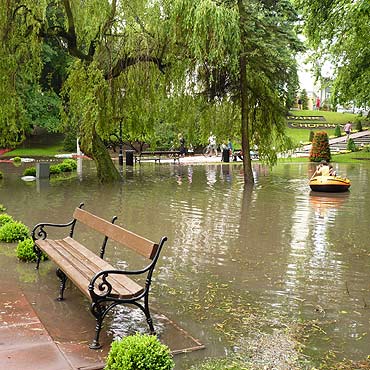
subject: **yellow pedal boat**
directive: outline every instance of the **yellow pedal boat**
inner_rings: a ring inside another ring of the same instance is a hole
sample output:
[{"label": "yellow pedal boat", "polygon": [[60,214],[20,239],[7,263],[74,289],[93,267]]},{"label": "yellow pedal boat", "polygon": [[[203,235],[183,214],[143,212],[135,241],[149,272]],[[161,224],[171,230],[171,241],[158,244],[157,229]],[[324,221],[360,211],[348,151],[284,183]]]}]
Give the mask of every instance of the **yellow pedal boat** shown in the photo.
[{"label": "yellow pedal boat", "polygon": [[319,192],[344,192],[348,190],[351,185],[350,179],[333,176],[323,176],[318,176],[312,177],[309,183],[311,190]]}]

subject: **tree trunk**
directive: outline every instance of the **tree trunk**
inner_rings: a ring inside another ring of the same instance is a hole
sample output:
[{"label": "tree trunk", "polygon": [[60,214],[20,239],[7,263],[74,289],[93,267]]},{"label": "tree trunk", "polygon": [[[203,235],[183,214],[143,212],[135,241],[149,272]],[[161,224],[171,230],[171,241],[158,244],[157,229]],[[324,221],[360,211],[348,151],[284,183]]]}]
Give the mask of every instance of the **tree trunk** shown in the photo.
[{"label": "tree trunk", "polygon": [[245,184],[253,184],[254,181],[251,163],[249,137],[250,137],[249,130],[248,98],[247,85],[246,67],[247,63],[243,48],[245,41],[245,35],[243,29],[243,21],[245,18],[245,12],[242,0],[238,0],[239,18],[240,37],[241,47],[241,53],[239,58],[240,80],[240,94],[241,116],[241,125],[242,147],[243,157],[244,179]]},{"label": "tree trunk", "polygon": [[97,177],[101,183],[110,183],[123,180],[118,170],[115,166],[102,140],[96,132],[94,128],[93,130],[92,143],[91,150],[86,149],[83,141],[81,144],[81,148],[84,153],[93,159],[96,165],[97,171]]}]

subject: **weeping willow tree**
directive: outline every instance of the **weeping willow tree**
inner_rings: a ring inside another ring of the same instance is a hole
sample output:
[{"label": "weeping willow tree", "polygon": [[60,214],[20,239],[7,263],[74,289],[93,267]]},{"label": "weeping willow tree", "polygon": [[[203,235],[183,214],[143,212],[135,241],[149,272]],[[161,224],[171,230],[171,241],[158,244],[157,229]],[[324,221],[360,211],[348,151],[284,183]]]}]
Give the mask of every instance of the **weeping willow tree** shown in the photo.
[{"label": "weeping willow tree", "polygon": [[22,3],[15,0],[2,1],[0,8],[0,91],[1,98],[0,107],[0,147],[12,147],[18,144],[25,138],[25,134],[30,131],[32,124],[30,121],[25,108],[26,104],[26,92],[33,88],[36,84],[41,68],[41,60],[40,58],[41,46],[38,39],[38,34],[40,27],[39,19],[44,17],[45,4],[42,1],[32,4],[33,10],[32,14],[28,10],[28,6],[33,1],[26,1]]},{"label": "weeping willow tree", "polygon": [[258,145],[261,159],[272,165],[276,162],[278,152],[291,144],[285,134],[286,103],[292,91],[296,90],[298,85],[295,56],[300,49],[300,44],[294,32],[294,24],[298,17],[289,1],[264,1],[226,0],[222,1],[204,0],[195,1],[187,0],[179,0],[174,2],[172,10],[177,21],[174,34],[178,45],[186,45],[185,49],[190,62],[188,72],[194,82],[194,92],[202,90],[210,104],[219,105],[233,103],[239,105],[239,111],[234,110],[234,118],[238,120],[244,155],[244,175],[246,183],[254,183],[249,152],[251,145]]}]

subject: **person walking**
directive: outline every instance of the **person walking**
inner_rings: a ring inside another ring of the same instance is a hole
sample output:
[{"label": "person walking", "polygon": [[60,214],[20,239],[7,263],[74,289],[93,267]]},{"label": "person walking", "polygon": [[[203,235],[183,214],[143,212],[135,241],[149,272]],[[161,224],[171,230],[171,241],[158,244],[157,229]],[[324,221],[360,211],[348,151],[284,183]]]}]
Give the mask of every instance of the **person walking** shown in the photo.
[{"label": "person walking", "polygon": [[208,140],[209,142],[209,154],[211,157],[213,152],[214,152],[216,157],[218,155],[217,151],[216,136],[211,132]]},{"label": "person walking", "polygon": [[346,138],[346,142],[347,142],[350,136],[352,127],[352,124],[349,120],[344,127],[344,132],[345,132],[347,136]]}]

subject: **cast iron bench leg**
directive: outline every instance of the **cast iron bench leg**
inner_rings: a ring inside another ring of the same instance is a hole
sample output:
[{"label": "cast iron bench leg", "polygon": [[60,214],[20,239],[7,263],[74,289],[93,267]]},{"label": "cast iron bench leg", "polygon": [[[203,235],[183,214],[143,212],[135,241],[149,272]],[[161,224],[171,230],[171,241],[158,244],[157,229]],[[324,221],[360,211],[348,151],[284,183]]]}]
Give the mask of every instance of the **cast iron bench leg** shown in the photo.
[{"label": "cast iron bench leg", "polygon": [[103,346],[99,343],[99,338],[102,325],[102,323],[104,316],[104,311],[101,306],[98,302],[93,302],[90,307],[90,310],[96,319],[95,334],[95,336],[92,342],[89,346],[90,349],[99,349]]},{"label": "cast iron bench leg", "polygon": [[63,271],[59,268],[57,268],[56,273],[57,277],[59,278],[61,282],[60,287],[59,298],[58,296],[57,300],[60,301],[64,300],[64,292],[67,279],[67,277]]},{"label": "cast iron bench leg", "polygon": [[150,329],[150,333],[153,335],[155,335],[155,331],[149,308],[149,304],[148,295],[145,295],[144,300],[144,302],[145,306],[144,311],[146,318],[146,320],[148,324]]}]

